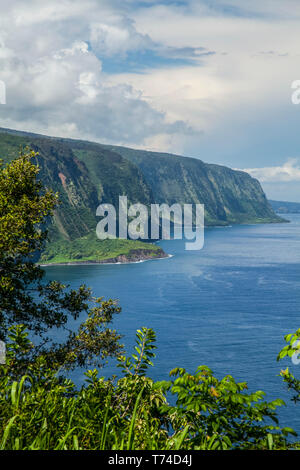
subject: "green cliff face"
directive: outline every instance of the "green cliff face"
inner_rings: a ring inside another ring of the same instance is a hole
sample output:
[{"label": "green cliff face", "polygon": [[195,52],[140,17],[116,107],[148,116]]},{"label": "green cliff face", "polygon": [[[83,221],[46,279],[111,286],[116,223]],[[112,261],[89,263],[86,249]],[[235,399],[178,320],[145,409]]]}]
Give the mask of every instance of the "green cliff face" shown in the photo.
[{"label": "green cliff face", "polygon": [[155,202],[172,204],[176,202],[183,203],[201,203],[205,205],[205,225],[226,225],[234,223],[269,223],[283,221],[274,212],[267,200],[259,182],[243,171],[235,171],[224,166],[207,164],[198,159],[153,152],[149,152],[111,146],[110,149],[119,153],[140,168],[155,195]]},{"label": "green cliff face", "polygon": [[52,138],[4,129],[0,129],[0,156],[7,162],[14,158],[21,147],[29,146],[39,153],[38,162],[41,168],[40,176],[47,187],[60,193],[60,205],[56,211],[50,229],[51,242],[43,256],[43,261],[47,262],[47,257],[57,261],[54,251],[58,251],[58,242],[63,249],[59,258],[65,261],[76,253],[77,259],[91,261],[93,256],[91,250],[97,252],[99,260],[108,259],[128,254],[131,250],[153,250],[152,257],[162,255],[157,246],[148,244],[142,246],[140,242],[129,241],[126,245],[117,239],[100,247],[102,242],[93,237],[98,220],[95,214],[97,206],[101,203],[111,203],[117,207],[119,195],[127,195],[129,204],[140,202],[148,206],[152,203],[166,203],[170,205],[174,203],[201,203],[205,205],[205,225],[226,225],[234,223],[265,223],[282,221],[272,210],[258,181],[246,173],[235,171],[222,166],[206,164],[197,159],[110,146],[70,139]]}]

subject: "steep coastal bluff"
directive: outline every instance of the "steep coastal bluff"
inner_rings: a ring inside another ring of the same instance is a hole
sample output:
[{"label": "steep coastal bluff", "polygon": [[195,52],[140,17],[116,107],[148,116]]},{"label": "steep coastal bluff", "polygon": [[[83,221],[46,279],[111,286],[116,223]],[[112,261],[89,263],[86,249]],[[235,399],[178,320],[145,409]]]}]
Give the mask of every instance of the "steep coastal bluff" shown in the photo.
[{"label": "steep coastal bluff", "polygon": [[99,204],[108,203],[118,206],[119,195],[126,195],[129,204],[142,203],[148,207],[154,203],[205,204],[205,222],[207,226],[236,224],[263,223],[276,223],[284,221],[273,210],[266,197],[259,182],[246,173],[218,165],[208,164],[198,159],[169,154],[129,149],[124,147],[110,146],[79,140],[50,137],[6,129],[0,129],[0,157],[7,163],[16,157],[20,148],[27,146],[38,152],[37,161],[41,169],[40,176],[46,186],[58,192],[60,196],[60,203],[49,226],[50,241],[41,256],[42,263],[88,262],[124,262],[165,257],[162,249],[154,244],[128,240],[109,240],[101,241],[96,238],[95,231],[97,222],[96,211]]}]

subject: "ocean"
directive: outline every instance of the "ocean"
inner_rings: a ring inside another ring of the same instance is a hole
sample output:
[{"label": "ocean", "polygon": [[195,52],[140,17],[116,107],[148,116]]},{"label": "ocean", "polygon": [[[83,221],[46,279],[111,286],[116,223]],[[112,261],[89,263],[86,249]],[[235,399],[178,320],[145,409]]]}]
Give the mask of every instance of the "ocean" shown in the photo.
[{"label": "ocean", "polygon": [[[285,344],[283,335],[296,331],[300,326],[300,214],[289,214],[285,216],[291,223],[279,224],[243,225],[206,229],[204,248],[200,251],[185,251],[185,240],[164,241],[160,243],[165,252],[174,256],[166,259],[149,261],[133,264],[108,265],[59,266],[46,268],[47,280],[57,279],[75,288],[84,283],[92,288],[95,295],[118,300],[123,312],[114,319],[113,326],[122,336],[128,354],[132,352],[136,330],[144,326],[153,328],[157,336],[157,354],[154,365],[148,374],[158,381],[168,379],[169,371],[175,367],[183,367],[193,373],[199,365],[208,365],[219,379],[230,373],[237,381],[248,382],[249,391],[262,390],[266,391],[266,399],[283,398],[287,405],[279,411],[280,425],[293,427],[300,434],[300,420],[299,405],[294,404],[279,375],[281,369],[288,367],[300,378],[300,366],[293,365],[291,359],[276,361],[277,354]],[[119,372],[111,360],[99,373],[106,377]],[[76,370],[72,377],[79,385],[84,379],[83,370]]]}]

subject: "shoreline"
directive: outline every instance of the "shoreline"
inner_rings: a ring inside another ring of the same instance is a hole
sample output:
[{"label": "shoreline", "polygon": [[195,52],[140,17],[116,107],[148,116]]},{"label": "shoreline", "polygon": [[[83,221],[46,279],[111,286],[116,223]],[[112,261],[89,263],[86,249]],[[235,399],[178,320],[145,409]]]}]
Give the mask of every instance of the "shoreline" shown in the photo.
[{"label": "shoreline", "polygon": [[[35,263],[41,267],[62,266],[76,266],[99,265],[118,265],[135,264],[142,263],[146,261],[167,259],[173,257],[174,255],[167,254],[162,251],[162,256],[157,257],[153,257],[143,254],[139,253],[136,258],[131,259],[126,255],[119,255],[114,258],[110,258],[98,261],[96,260],[71,261],[48,263]],[[260,225],[264,223],[258,222],[253,223],[246,223],[222,225],[209,225],[204,227],[207,229],[219,229],[232,228],[235,226],[240,226],[244,225],[248,226],[255,225]],[[285,219],[281,218],[281,221],[267,222],[265,223],[267,224],[286,223],[290,223],[290,220]],[[153,243],[156,244],[160,242],[158,241]]]},{"label": "shoreline", "polygon": [[51,263],[45,263],[41,264],[37,263],[40,267],[63,266],[76,266],[99,265],[120,265],[133,264],[137,264],[149,261],[168,259],[174,257],[174,255],[168,254],[164,255],[166,256],[147,258],[138,260],[130,261],[131,260],[123,261],[112,261],[112,259],[98,261],[94,260],[90,260],[74,262]]}]

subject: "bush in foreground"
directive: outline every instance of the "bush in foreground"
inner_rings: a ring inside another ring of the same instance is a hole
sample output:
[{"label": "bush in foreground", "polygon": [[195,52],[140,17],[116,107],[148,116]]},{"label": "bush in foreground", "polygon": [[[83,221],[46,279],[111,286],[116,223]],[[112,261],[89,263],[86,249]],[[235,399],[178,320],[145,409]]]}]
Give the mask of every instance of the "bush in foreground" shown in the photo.
[{"label": "bush in foreground", "polygon": [[[0,366],[0,449],[19,450],[175,450],[288,449],[287,435],[294,432],[288,428],[279,428],[275,409],[284,403],[279,399],[269,403],[263,401],[264,392],[247,393],[247,383],[238,383],[229,375],[218,381],[209,368],[200,365],[195,374],[190,374],[183,369],[175,369],[171,372],[169,381],[155,382],[145,374],[154,357],[155,334],[151,329],[143,328],[137,332],[136,352],[130,357],[120,356],[117,362],[123,373],[119,380],[99,378],[97,370],[88,370],[85,383],[78,391],[72,381],[61,376],[62,371],[50,368],[42,355],[27,367],[26,374],[16,377],[15,373],[18,357],[34,346],[29,341],[25,327],[20,325],[10,328],[10,341],[7,346],[7,364]],[[173,397],[170,405],[169,394]]]}]

